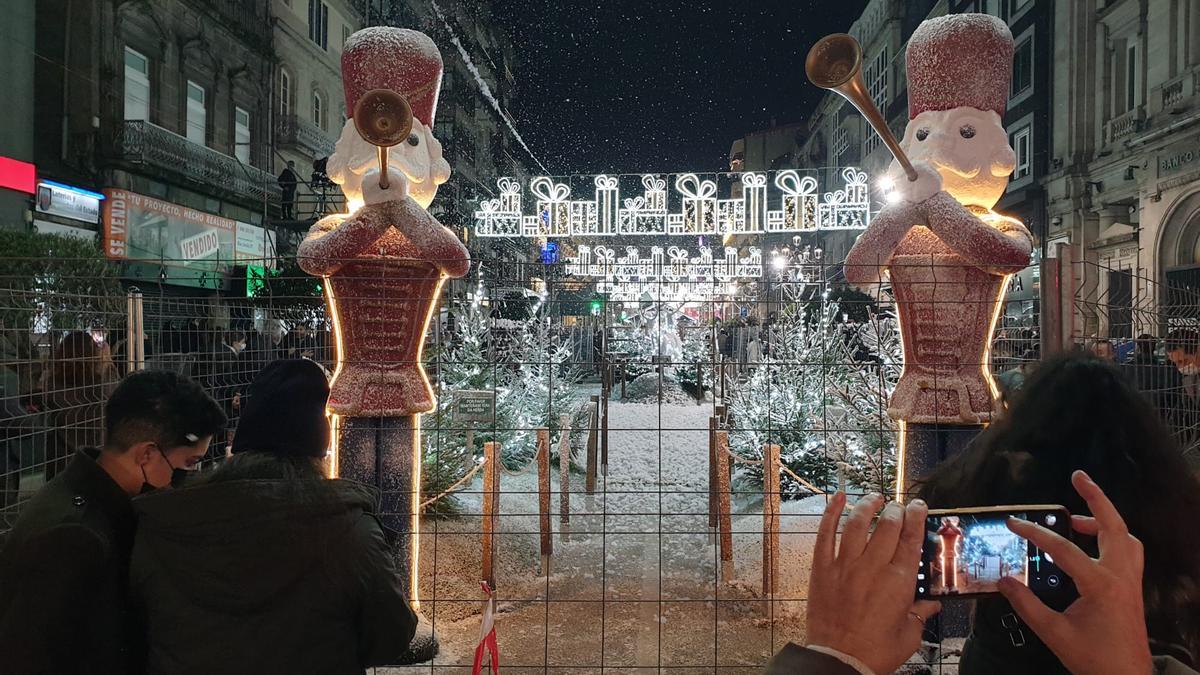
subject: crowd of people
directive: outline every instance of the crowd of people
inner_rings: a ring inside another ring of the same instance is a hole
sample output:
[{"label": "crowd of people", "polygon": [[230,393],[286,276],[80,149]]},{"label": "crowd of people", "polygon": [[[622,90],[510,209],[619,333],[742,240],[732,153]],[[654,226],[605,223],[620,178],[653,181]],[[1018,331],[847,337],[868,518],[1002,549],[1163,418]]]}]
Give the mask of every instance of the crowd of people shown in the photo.
[{"label": "crowd of people", "polygon": [[[326,477],[324,463],[332,438],[325,411],[329,390],[327,370],[307,358],[273,360],[225,405],[203,378],[149,369],[118,378],[103,345],[85,333],[64,338],[43,378],[72,393],[51,429],[67,458],[61,471],[24,506],[0,549],[0,659],[5,673],[360,673],[369,666],[392,663],[404,652],[417,625],[383,531],[374,515],[379,495],[365,485]],[[1002,580],[1001,595],[978,598],[958,665],[960,675],[1003,673],[1190,673],[1200,657],[1200,530],[1187,515],[1200,511],[1200,487],[1147,384],[1172,375],[1145,342],[1120,365],[1100,354],[1073,353],[1041,361],[1008,399],[1008,409],[969,448],[922,478],[918,499],[901,506],[871,494],[851,504],[843,493],[831,497],[817,533],[804,639],[776,654],[766,672],[834,675],[885,674],[915,663],[940,606],[914,597],[927,509],[1022,504],[1061,504],[1073,514],[1073,541],[1036,524],[1011,519],[1009,529],[1040,547],[1074,580],[1077,598],[1048,606],[1023,585]],[[1176,333],[1165,348],[1180,379],[1200,373],[1197,341]],[[212,442],[233,429],[231,455],[210,471],[198,472]],[[227,330],[220,343],[223,359],[240,359],[251,337]],[[75,408],[100,407],[102,434],[77,429]],[[227,367],[214,355],[214,373]],[[219,646],[203,638],[220,634]]]},{"label": "crowd of people", "polygon": [[[77,449],[101,445],[103,405],[126,371],[129,346],[122,338],[113,346],[105,333],[94,331],[70,331],[50,347],[47,356],[41,358],[11,330],[0,332],[0,491],[0,530],[6,529],[20,495],[56,476]],[[256,372],[275,359],[304,358],[319,361],[329,353],[318,332],[301,323],[289,328],[277,320],[269,320],[257,331],[209,328],[198,321],[165,322],[159,331],[149,334],[142,350],[149,368],[172,370],[199,383],[222,406],[229,420],[236,421],[243,396]],[[228,442],[229,433],[221,434],[217,443]]]}]

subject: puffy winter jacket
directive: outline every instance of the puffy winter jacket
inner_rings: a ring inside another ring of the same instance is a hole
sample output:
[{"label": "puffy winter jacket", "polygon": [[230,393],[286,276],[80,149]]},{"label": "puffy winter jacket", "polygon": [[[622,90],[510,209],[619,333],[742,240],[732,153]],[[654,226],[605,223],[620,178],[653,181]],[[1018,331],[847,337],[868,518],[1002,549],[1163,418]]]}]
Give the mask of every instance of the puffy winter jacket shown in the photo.
[{"label": "puffy winter jacket", "polygon": [[387,664],[404,652],[414,633],[417,619],[401,590],[392,556],[374,512],[378,495],[369,487],[349,481],[232,480],[161,492],[134,500],[139,522],[130,572],[135,605],[149,629],[146,671],[149,675],[307,673],[359,675],[369,666]]}]

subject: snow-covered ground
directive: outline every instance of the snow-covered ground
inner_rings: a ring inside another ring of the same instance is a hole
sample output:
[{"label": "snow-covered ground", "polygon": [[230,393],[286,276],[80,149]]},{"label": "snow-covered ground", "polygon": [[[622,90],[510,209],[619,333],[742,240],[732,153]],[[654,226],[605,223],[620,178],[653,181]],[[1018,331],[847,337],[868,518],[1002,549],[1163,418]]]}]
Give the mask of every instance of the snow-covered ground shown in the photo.
[{"label": "snow-covered ground", "polygon": [[[761,599],[761,505],[754,495],[739,495],[734,501],[734,583],[718,582],[718,550],[707,524],[708,428],[709,405],[610,404],[610,452],[607,476],[599,476],[595,495],[583,495],[583,473],[570,475],[570,524],[559,523],[558,470],[552,471],[554,550],[549,577],[540,575],[536,466],[520,476],[503,475],[497,569],[497,633],[504,672],[604,673],[641,672],[669,667],[672,673],[760,672],[772,653],[790,640],[802,641],[804,604],[814,533],[825,499],[819,497],[783,503],[779,590],[774,603]],[[465,513],[455,518],[425,521],[422,534],[422,608],[438,633],[442,650],[433,663],[399,669],[380,669],[378,673],[469,673],[478,634],[482,595],[480,591],[480,480],[459,494]]]}]

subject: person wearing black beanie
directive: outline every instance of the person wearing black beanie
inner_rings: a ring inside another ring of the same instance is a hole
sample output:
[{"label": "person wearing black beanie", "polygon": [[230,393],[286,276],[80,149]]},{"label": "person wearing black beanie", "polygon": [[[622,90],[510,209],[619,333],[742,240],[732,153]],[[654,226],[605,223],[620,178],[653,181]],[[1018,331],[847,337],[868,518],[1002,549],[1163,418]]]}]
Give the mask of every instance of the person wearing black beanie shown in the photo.
[{"label": "person wearing black beanie", "polygon": [[[144,673],[256,675],[269,671],[359,675],[368,667],[395,663],[406,650],[418,625],[376,514],[379,494],[373,488],[353,481],[325,478],[324,463],[331,436],[325,408],[330,386],[322,369],[310,360],[275,361],[263,369],[251,385],[235,435],[232,455],[220,468],[195,484],[133,501],[140,520],[131,563],[131,590],[148,631]],[[222,635],[220,647],[195,638],[206,635]]]},{"label": "person wearing black beanie", "polygon": [[326,375],[319,365],[306,359],[277,360],[268,365],[258,374],[242,404],[242,411],[234,438],[232,453],[263,452],[285,457],[302,457],[321,458],[327,454],[330,444],[330,430],[326,415],[326,405],[330,390]]}]

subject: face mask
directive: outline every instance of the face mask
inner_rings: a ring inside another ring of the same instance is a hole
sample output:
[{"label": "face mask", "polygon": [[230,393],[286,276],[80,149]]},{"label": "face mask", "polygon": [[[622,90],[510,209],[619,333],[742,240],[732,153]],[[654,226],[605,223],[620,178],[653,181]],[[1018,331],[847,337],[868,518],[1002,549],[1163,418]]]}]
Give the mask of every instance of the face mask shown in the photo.
[{"label": "face mask", "polygon": [[[173,488],[179,487],[186,483],[193,471],[187,469],[174,467],[164,452],[161,456],[171,470],[171,477],[168,485]],[[144,482],[140,490],[139,494],[147,494],[160,489],[149,482],[144,465],[142,468]]]}]

